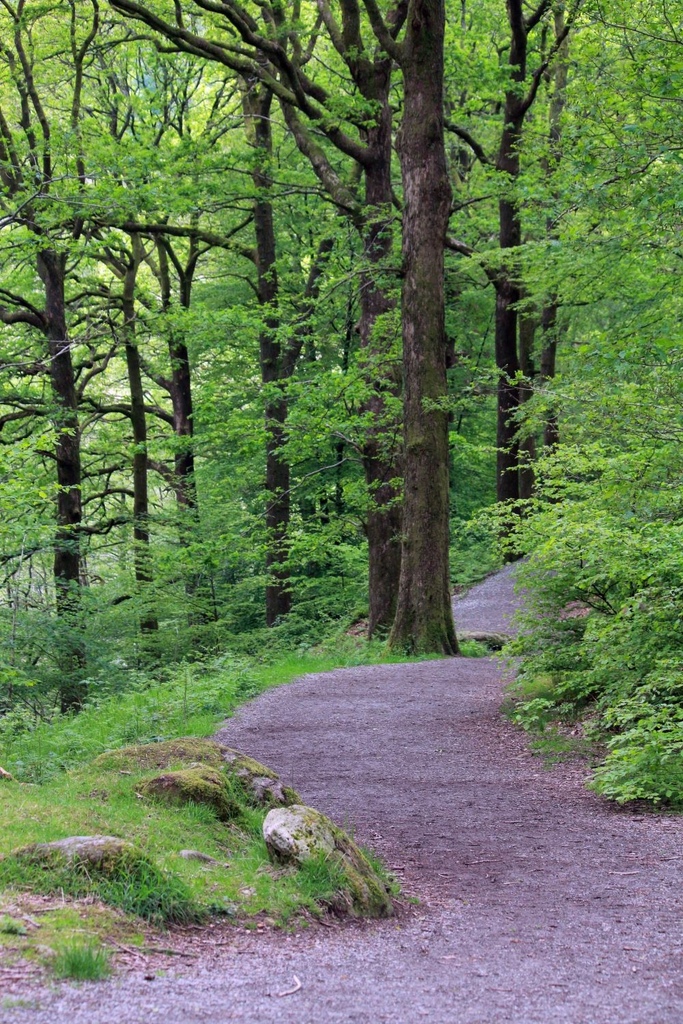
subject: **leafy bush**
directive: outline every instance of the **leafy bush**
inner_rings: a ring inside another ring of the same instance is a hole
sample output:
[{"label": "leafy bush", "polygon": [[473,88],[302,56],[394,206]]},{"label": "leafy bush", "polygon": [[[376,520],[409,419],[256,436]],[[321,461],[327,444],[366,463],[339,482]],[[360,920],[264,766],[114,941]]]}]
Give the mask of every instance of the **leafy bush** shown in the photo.
[{"label": "leafy bush", "polygon": [[[532,553],[519,573],[527,595],[521,635],[507,650],[523,659],[514,691],[518,702],[513,716],[527,728],[540,732],[550,720],[584,720],[584,729],[608,751],[592,782],[598,792],[619,802],[641,799],[674,807],[683,807],[683,521],[683,458],[677,436],[681,394],[679,367],[657,366],[657,374],[642,370],[642,383],[603,394],[599,402],[601,416],[577,418],[584,404],[577,391],[568,391],[577,408],[568,410],[565,444],[539,463],[540,486],[538,497],[526,507],[526,516],[516,522],[512,543]],[[534,688],[538,680],[543,681],[543,693]]]}]

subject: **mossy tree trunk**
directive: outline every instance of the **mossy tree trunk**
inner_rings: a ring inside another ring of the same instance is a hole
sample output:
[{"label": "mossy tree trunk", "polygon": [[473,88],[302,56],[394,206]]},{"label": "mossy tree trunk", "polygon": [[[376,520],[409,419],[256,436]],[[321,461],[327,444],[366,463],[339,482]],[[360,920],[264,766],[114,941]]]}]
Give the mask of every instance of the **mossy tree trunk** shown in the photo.
[{"label": "mossy tree trunk", "polygon": [[449,584],[449,499],[446,346],[444,314],[444,244],[450,210],[451,194],[443,137],[444,0],[413,0],[408,8],[406,34],[400,51],[404,80],[404,113],[398,141],[405,203],[403,223],[403,287],[402,298],[404,388],[404,494],[402,559],[396,618],[389,638],[392,647],[413,652],[457,653]]},{"label": "mossy tree trunk", "polygon": [[52,250],[39,252],[37,269],[45,290],[44,327],[50,359],[50,380],[55,403],[53,419],[56,434],[55,453],[58,486],[57,501],[57,525],[54,544],[54,575],[57,612],[60,618],[59,644],[62,675],[60,686],[60,705],[63,713],[80,710],[87,693],[87,685],[83,682],[85,654],[81,636],[81,526],[82,522],[81,471],[81,442],[76,385],[66,320],[65,279],[66,255]]},{"label": "mossy tree trunk", "polygon": [[371,392],[363,410],[371,414],[371,421],[361,452],[370,502],[367,517],[369,568],[369,637],[379,630],[389,630],[394,620],[399,586],[401,557],[401,511],[400,490],[394,482],[400,475],[399,424],[392,422],[387,404],[401,393],[400,365],[391,363],[392,325],[382,320],[396,308],[387,264],[391,256],[393,241],[393,219],[391,174],[392,152],[392,116],[389,100],[391,60],[377,60],[357,75],[362,94],[376,103],[378,110],[376,121],[366,132],[368,156],[364,169],[365,195],[364,269],[361,276],[359,331]]}]

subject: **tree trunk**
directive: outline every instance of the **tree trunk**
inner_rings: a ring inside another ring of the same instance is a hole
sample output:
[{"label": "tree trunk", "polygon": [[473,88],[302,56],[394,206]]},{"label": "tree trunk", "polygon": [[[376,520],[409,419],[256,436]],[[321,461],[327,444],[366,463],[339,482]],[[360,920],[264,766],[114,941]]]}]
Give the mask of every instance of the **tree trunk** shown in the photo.
[{"label": "tree trunk", "polygon": [[272,181],[270,167],[272,152],[272,133],[270,117],[272,93],[265,89],[256,90],[252,88],[242,96],[248,135],[256,153],[256,163],[252,175],[256,196],[253,207],[256,242],[257,292],[259,302],[264,311],[263,325],[259,335],[259,356],[262,382],[266,393],[264,412],[266,444],[266,467],[265,480],[266,498],[265,521],[267,538],[266,545],[266,624],[273,626],[291,611],[291,589],[287,564],[288,552],[287,536],[290,517],[290,468],[285,456],[287,405],[284,390],[278,386],[282,378],[281,348],[277,334],[279,323],[277,310],[278,282],[276,267],[276,244],[271,195]]},{"label": "tree trunk", "polygon": [[389,630],[395,618],[401,563],[401,518],[400,489],[392,482],[401,475],[394,439],[398,435],[397,424],[388,423],[387,398],[400,395],[400,368],[386,361],[392,349],[391,325],[382,326],[380,319],[395,308],[395,301],[390,292],[386,263],[392,252],[392,197],[391,174],[392,142],[391,132],[392,116],[388,100],[391,61],[375,61],[362,84],[362,92],[380,105],[377,123],[367,130],[367,142],[370,158],[365,168],[365,206],[367,225],[364,247],[364,265],[360,285],[360,339],[372,392],[362,411],[371,413],[371,425],[362,449],[362,457],[370,504],[367,516],[367,531],[369,558],[369,637],[379,630]]},{"label": "tree trunk", "polygon": [[[569,38],[566,34],[566,23],[563,9],[559,4],[554,13],[555,36],[557,40],[562,39],[554,72],[554,87],[549,110],[549,153],[544,168],[547,175],[551,176],[561,161],[562,116],[566,101],[569,52]],[[551,296],[541,314],[541,324],[543,336],[540,371],[541,383],[554,379],[555,373],[557,342],[557,323],[558,301],[556,296]],[[551,450],[559,444],[559,426],[556,412],[552,411],[547,414],[544,429],[544,446],[546,450]],[[558,233],[551,219],[547,223],[547,234],[550,239]]]},{"label": "tree trunk", "polygon": [[[191,367],[184,335],[173,328],[168,335],[168,347],[171,371],[169,391],[172,405],[173,423],[176,445],[174,460],[175,490],[181,521],[181,538],[187,534],[187,520],[197,519],[198,507],[195,482],[195,469],[193,439],[193,408]],[[191,238],[189,256],[183,268],[175,257],[174,265],[178,274],[179,294],[179,303],[182,309],[190,309],[193,276],[198,256],[195,241]],[[171,303],[171,286],[168,251],[171,246],[163,239],[157,243],[159,281],[162,294],[162,309],[169,310]]]},{"label": "tree trunk", "polygon": [[514,304],[519,300],[519,290],[510,280],[500,280],[496,290],[495,335],[495,347],[496,365],[499,373],[497,409],[497,501],[516,501],[519,497],[517,428],[516,415],[519,405],[519,388],[516,378],[519,368],[517,352],[517,313]]},{"label": "tree trunk", "polygon": [[[519,386],[515,379],[519,369],[517,349],[517,303],[520,298],[515,255],[502,262],[496,284],[495,340],[496,364],[499,373],[497,427],[497,501],[515,501],[519,499],[519,458],[516,415],[520,401]],[[513,192],[520,169],[520,149],[524,120],[528,107],[523,97],[522,86],[526,79],[527,31],[521,0],[508,0],[507,6],[510,29],[510,47],[508,61],[510,72],[510,83],[505,94],[504,121],[496,167],[507,179],[504,185],[505,192],[499,202],[499,243],[502,251],[514,249],[521,245],[521,229],[518,204]]]},{"label": "tree trunk", "polygon": [[[516,501],[519,497],[517,427],[516,416],[520,401],[519,386],[516,379],[519,368],[517,348],[517,314],[516,303],[521,299],[513,262],[504,263],[496,281],[495,346],[496,365],[499,372],[497,424],[497,501]],[[523,119],[518,93],[510,92],[506,95],[505,120],[497,166],[509,178],[507,188],[512,187],[520,171],[519,149]],[[499,203],[499,244],[502,251],[517,248],[521,243],[521,229],[517,204],[512,198],[502,198]],[[510,62],[523,59],[514,43],[511,47]],[[522,63],[514,77],[524,68]]]},{"label": "tree trunk", "polygon": [[81,633],[81,573],[80,530],[82,516],[80,438],[77,397],[71,353],[67,333],[65,295],[65,273],[66,257],[51,250],[39,252],[37,263],[38,272],[44,286],[46,332],[50,362],[51,385],[55,401],[54,425],[56,432],[55,453],[58,485],[57,504],[57,525],[54,547],[54,575],[57,613],[62,622],[59,638],[61,654],[62,680],[60,684],[60,701],[62,713],[80,710],[87,693],[87,685],[84,681],[85,655]]},{"label": "tree trunk", "polygon": [[[138,269],[142,258],[141,245],[136,235],[131,238],[133,253],[124,275],[122,304],[124,321],[124,339],[131,403],[131,420],[134,444],[133,465],[133,507],[134,557],[135,576],[139,593],[145,602],[149,600],[149,585],[152,581],[150,553],[148,477],[147,429],[140,359],[136,338],[135,285]],[[158,631],[158,622],[151,609],[145,608],[140,619],[141,632],[146,633]]]},{"label": "tree trunk", "polygon": [[443,138],[443,80],[444,0],[412,0],[401,60],[404,78],[404,110],[399,145],[405,207],[403,222],[403,284],[402,303],[404,387],[404,491],[402,559],[396,618],[389,638],[392,647],[413,652],[457,653],[449,584],[449,528],[448,413],[442,406],[447,395],[444,308],[444,243],[450,210],[451,194]]},{"label": "tree trunk", "polygon": [[[158,379],[171,398],[175,444],[173,481],[178,511],[178,533],[180,544],[187,549],[199,524],[199,507],[195,482],[194,429],[191,365],[183,328],[171,327],[168,336],[168,348],[171,372],[170,380]],[[188,255],[183,265],[167,238],[162,237],[157,242],[158,267],[153,268],[160,284],[162,309],[167,312],[171,308],[172,292],[169,258],[177,274],[179,306],[188,311],[191,304],[193,278],[200,252],[195,237],[190,238]],[[215,618],[215,604],[212,587],[203,586],[203,574],[201,568],[196,571],[194,556],[185,581],[185,590],[188,601],[188,623],[190,627],[206,622],[210,616],[206,609],[211,607]]]},{"label": "tree trunk", "polygon": [[[533,396],[535,371],[534,362],[534,341],[536,326],[536,318],[528,312],[519,317],[519,348],[520,368],[524,378],[524,382],[520,389],[520,400],[522,404]],[[534,433],[525,431],[525,435],[519,440],[519,498],[524,499],[531,499],[534,490],[535,482],[534,464],[536,457],[536,439]]]}]

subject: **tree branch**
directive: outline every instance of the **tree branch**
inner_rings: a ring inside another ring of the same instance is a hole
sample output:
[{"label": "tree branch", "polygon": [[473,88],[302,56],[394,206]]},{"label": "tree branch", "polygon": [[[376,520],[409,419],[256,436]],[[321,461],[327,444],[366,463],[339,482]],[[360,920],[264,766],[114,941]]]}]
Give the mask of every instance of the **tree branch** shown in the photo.
[{"label": "tree branch", "polygon": [[[401,44],[397,42],[394,36],[385,23],[378,5],[375,0],[363,0],[373,31],[377,40],[388,55],[400,65],[403,53],[403,48]],[[394,32],[398,34],[398,28]]]},{"label": "tree branch", "polygon": [[537,25],[545,14],[552,7],[552,0],[542,0],[537,8],[525,21],[525,26],[527,34]]},{"label": "tree branch", "polygon": [[324,152],[298,117],[292,105],[281,104],[286,123],[293,136],[299,150],[308,158],[314,171],[335,204],[349,216],[356,227],[360,230],[364,221],[362,207],[351,192],[343,183]]},{"label": "tree branch", "polygon": [[577,0],[573,9],[569,14],[567,21],[562,31],[558,33],[546,58],[534,72],[529,90],[521,105],[521,110],[524,115],[531,107],[536,97],[539,86],[546,72],[560,50],[570,31],[581,4],[583,0]]},{"label": "tree branch", "polygon": [[493,166],[494,162],[488,157],[483,148],[474,138],[467,129],[454,123],[446,118],[444,121],[444,127],[449,131],[464,141],[471,149],[479,161],[485,165]]}]

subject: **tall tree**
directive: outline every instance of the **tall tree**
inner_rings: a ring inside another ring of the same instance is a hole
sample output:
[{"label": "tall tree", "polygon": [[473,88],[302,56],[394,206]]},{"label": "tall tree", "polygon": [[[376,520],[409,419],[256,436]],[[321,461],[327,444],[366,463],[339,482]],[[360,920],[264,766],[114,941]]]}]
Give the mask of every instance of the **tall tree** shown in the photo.
[{"label": "tall tree", "polygon": [[131,422],[134,446],[133,459],[133,525],[135,574],[141,598],[145,604],[140,622],[142,632],[154,632],[158,630],[158,623],[155,613],[148,607],[149,597],[149,585],[152,581],[150,554],[149,506],[147,421],[141,361],[136,332],[136,313],[135,292],[137,276],[144,257],[142,240],[134,233],[131,237],[131,247],[126,264],[123,268],[122,284],[123,337],[130,395]]},{"label": "tall tree", "polygon": [[404,496],[402,558],[397,610],[389,641],[393,647],[414,652],[435,651],[446,654],[458,653],[450,598],[449,545],[448,413],[446,407],[446,357],[444,272],[444,247],[451,205],[451,191],[444,144],[443,86],[445,9],[443,0],[411,0],[406,11],[404,39],[397,43],[374,0],[364,0],[378,42],[402,67],[404,86],[404,106],[398,144],[403,186],[404,209],[402,231],[403,274],[402,313],[404,389]]},{"label": "tall tree", "polygon": [[[523,0],[506,0],[507,39],[500,48],[506,55],[506,84],[502,102],[495,105],[502,115],[502,125],[491,148],[497,151],[494,157],[469,128],[449,120],[448,128],[469,146],[478,160],[498,173],[498,242],[501,256],[489,264],[488,276],[495,289],[495,355],[498,375],[497,416],[497,497],[499,501],[516,501],[520,496],[520,465],[518,432],[518,410],[525,391],[520,386],[521,359],[519,329],[519,306],[523,296],[520,260],[520,248],[522,244],[522,213],[518,185],[522,167],[525,125],[537,100],[542,82],[561,54],[564,43],[582,5],[582,0],[573,0],[548,42],[548,22],[553,19],[553,0],[543,0],[526,15]],[[472,250],[451,242],[451,248],[471,256]]]},{"label": "tall tree", "polygon": [[[3,290],[7,305],[0,307],[0,320],[7,325],[25,323],[43,334],[54,405],[52,414],[56,439],[54,455],[58,483],[54,551],[54,578],[57,610],[64,623],[64,681],[60,692],[63,711],[80,708],[87,687],[82,681],[84,656],[78,636],[81,576],[81,454],[77,391],[68,329],[65,289],[68,255],[83,233],[84,223],[76,197],[85,184],[85,168],[80,139],[84,67],[99,26],[98,0],[93,0],[86,15],[80,17],[74,5],[60,3],[57,11],[32,10],[21,0],[14,6],[6,3],[2,15],[7,40],[0,48],[7,106],[0,109],[0,172],[6,197],[15,206],[8,223],[32,237],[36,272],[43,286],[42,307],[38,309],[29,298]],[[60,33],[69,62],[70,81],[68,91],[73,152],[68,153],[63,149],[62,126],[52,124],[52,112],[44,101],[52,86],[37,71],[41,57],[34,44],[35,33],[54,34],[60,17],[69,29]],[[74,182],[74,190],[65,189],[68,215],[55,221],[50,206],[59,176]]]}]

